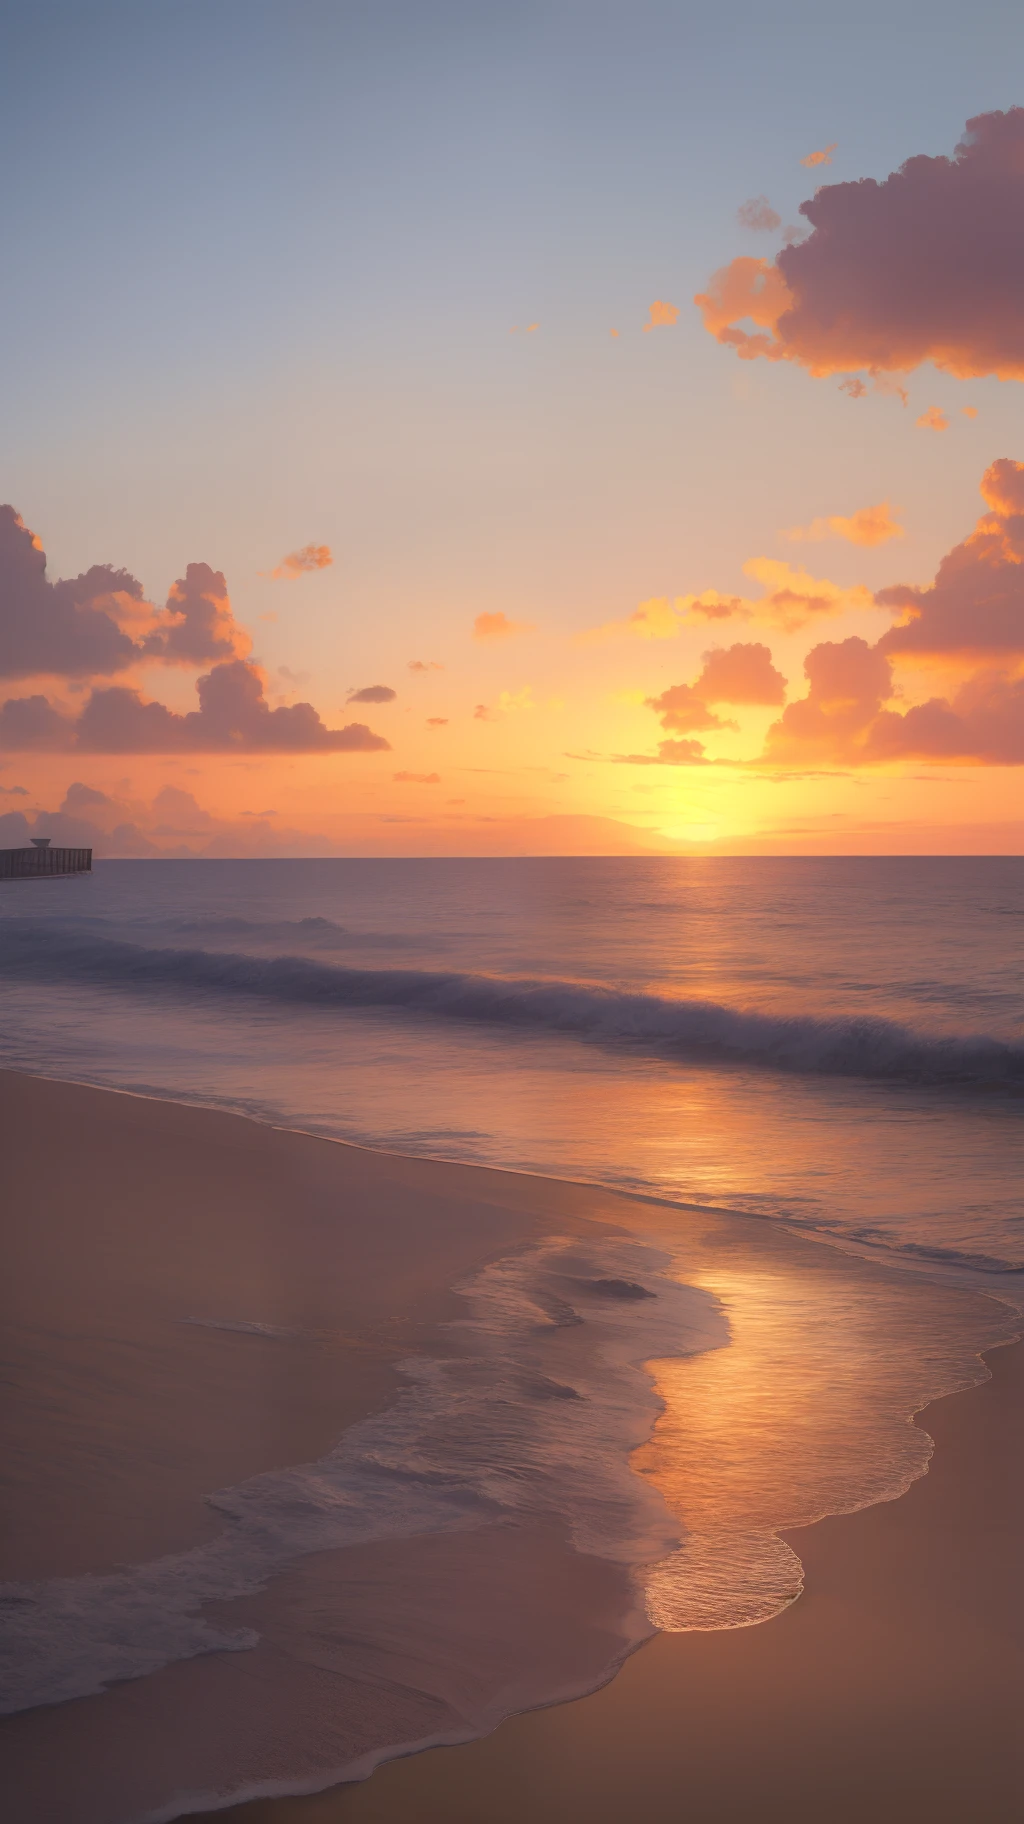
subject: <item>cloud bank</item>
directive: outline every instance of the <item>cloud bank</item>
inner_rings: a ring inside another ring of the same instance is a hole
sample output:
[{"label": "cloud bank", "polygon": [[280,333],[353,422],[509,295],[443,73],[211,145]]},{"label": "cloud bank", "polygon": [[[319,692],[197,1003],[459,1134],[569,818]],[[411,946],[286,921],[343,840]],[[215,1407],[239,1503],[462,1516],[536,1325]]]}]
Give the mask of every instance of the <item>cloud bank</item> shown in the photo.
[{"label": "cloud bank", "polygon": [[265,699],[263,680],[257,667],[241,659],[218,665],[196,682],[200,708],[182,715],[153,700],[145,701],[139,691],[118,685],[93,690],[78,716],[66,714],[41,695],[10,699],[0,707],[0,751],[64,751],[106,753],[301,753],[390,750],[390,743],[360,722],[329,730],[309,702],[271,710]]},{"label": "cloud bank", "polygon": [[[800,209],[814,231],[802,243],[784,248],[773,262],[741,256],[717,272],[696,300],[709,332],[744,359],[793,360],[817,377],[852,370],[905,373],[928,361],[958,377],[990,375],[1024,379],[1024,314],[1020,303],[1024,281],[1024,108],[972,117],[952,157],[913,156],[881,183],[872,179],[821,187]],[[802,162],[827,163],[823,154]]]}]

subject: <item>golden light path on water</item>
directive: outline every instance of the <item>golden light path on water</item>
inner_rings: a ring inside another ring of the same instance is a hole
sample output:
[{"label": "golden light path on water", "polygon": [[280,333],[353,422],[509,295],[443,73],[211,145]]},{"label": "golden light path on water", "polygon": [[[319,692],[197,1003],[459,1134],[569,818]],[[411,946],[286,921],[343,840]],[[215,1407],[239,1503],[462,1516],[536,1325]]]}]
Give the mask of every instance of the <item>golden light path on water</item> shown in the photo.
[{"label": "golden light path on water", "polygon": [[729,1346],[647,1364],[665,1407],[648,1441],[633,1454],[632,1467],[656,1486],[684,1530],[680,1548],[646,1574],[646,1603],[652,1622],[666,1630],[746,1625],[767,1619],[801,1593],[801,1565],[779,1532],[900,1495],[927,1467],[932,1440],[912,1416],[933,1399],[986,1378],[979,1352],[1020,1334],[1020,1315],[994,1298],[886,1268],[746,1219],[690,1212],[690,1234],[680,1238],[680,1215],[658,1216],[657,1244],[673,1251],[672,1277],[714,1293],[727,1313],[731,1336]]}]

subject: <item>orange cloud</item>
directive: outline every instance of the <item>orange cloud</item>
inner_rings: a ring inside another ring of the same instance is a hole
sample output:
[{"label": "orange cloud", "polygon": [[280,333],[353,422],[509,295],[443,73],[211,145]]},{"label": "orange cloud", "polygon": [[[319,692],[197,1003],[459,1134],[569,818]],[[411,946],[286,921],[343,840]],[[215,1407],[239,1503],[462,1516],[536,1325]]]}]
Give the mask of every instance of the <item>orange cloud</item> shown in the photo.
[{"label": "orange cloud", "polygon": [[533,631],[534,624],[510,619],[501,611],[493,613],[482,613],[477,616],[473,624],[473,637],[481,642],[508,638]]},{"label": "orange cloud", "polygon": [[331,548],[326,545],[316,545],[312,543],[286,556],[276,568],[269,573],[271,580],[295,580],[304,575],[330,566],[333,561]]},{"label": "orange cloud", "polygon": [[[787,680],[773,667],[770,649],[758,643],[739,644],[726,648],[714,648],[703,654],[703,669],[694,682],[670,686],[658,696],[645,699],[645,705],[658,715],[662,727],[677,736],[692,736],[695,732],[737,730],[737,722],[721,718],[709,705],[719,703],[735,705],[772,705],[784,702]],[[703,744],[695,739],[671,739],[660,743],[656,755],[615,755],[618,763],[681,766],[707,763]]]},{"label": "orange cloud", "polygon": [[845,393],[852,398],[860,398],[866,396],[868,389],[866,385],[859,377],[850,376],[840,382],[838,390]]},{"label": "orange cloud", "polygon": [[776,559],[757,557],[744,564],[744,572],[765,586],[765,594],[759,599],[747,600],[722,596],[713,590],[681,598],[675,606],[689,618],[720,620],[734,618],[759,620],[787,632],[792,632],[818,618],[874,607],[874,596],[862,585],[845,588]]},{"label": "orange cloud", "polygon": [[753,231],[776,231],[781,225],[781,217],[771,206],[767,197],[762,194],[743,203],[737,211],[737,218],[741,226]]},{"label": "orange cloud", "polygon": [[407,771],[400,771],[393,774],[393,780],[398,783],[437,784],[441,782],[441,776],[435,772],[429,773],[419,773]]},{"label": "orange cloud", "polygon": [[[854,369],[905,374],[927,360],[961,378],[989,374],[1024,379],[1024,322],[1019,303],[1024,277],[1024,241],[1017,230],[1024,207],[1024,108],[973,117],[952,157],[914,156],[881,183],[873,179],[821,187],[800,209],[814,230],[804,242],[782,249],[772,264],[740,257],[714,275],[706,292],[696,298],[709,332],[744,358],[794,361],[816,377]],[[762,334],[739,327],[750,319]]]},{"label": "orange cloud", "polygon": [[859,546],[872,547],[904,535],[904,528],[893,519],[888,502],[884,501],[877,505],[859,509],[851,517],[833,516],[815,519],[808,527],[793,527],[782,535],[793,542],[810,542],[833,538],[840,538]]},{"label": "orange cloud", "polygon": [[426,726],[434,728],[442,727],[448,725],[449,719],[444,717],[431,717],[426,719]]},{"label": "orange cloud", "polygon": [[674,326],[680,314],[680,308],[664,300],[656,300],[649,306],[649,317],[644,326],[645,333],[659,327]]},{"label": "orange cloud", "polygon": [[830,165],[832,161],[832,155],[838,147],[838,142],[833,142],[824,148],[811,153],[800,160],[800,164],[806,168],[813,168]]},{"label": "orange cloud", "polygon": [[444,669],[443,665],[436,662],[426,662],[419,660],[407,662],[407,668],[411,671],[417,673],[424,673],[432,671],[440,671]]},{"label": "orange cloud", "polygon": [[949,428],[949,420],[940,408],[933,406],[917,418],[916,423],[917,428],[925,428],[937,432],[943,432]]},{"label": "orange cloud", "polygon": [[975,419],[978,415],[978,408],[971,406],[966,406],[962,408],[962,414],[969,419]]}]

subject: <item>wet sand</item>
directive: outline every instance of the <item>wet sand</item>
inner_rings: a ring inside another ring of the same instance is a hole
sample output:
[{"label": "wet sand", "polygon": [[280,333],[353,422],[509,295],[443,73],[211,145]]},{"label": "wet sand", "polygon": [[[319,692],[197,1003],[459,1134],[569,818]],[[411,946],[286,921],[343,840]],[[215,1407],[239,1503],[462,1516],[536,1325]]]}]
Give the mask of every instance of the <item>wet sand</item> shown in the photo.
[{"label": "wet sand", "polygon": [[[365,1151],[214,1112],[0,1072],[0,1146],[7,1197],[1,1320],[9,1395],[0,1414],[5,1578],[70,1575],[185,1549],[221,1529],[204,1495],[264,1470],[317,1457],[355,1420],[392,1400],[401,1356],[452,1348],[439,1329],[463,1309],[450,1287],[471,1269],[540,1234],[587,1232],[593,1223],[677,1221],[600,1189]],[[1018,1814],[1021,1775],[1024,1356],[1015,1347],[992,1352],[993,1382],[931,1406],[924,1422],[939,1444],[930,1474],[900,1500],[790,1535],[807,1571],[805,1596],[775,1622],[738,1632],[663,1636],[641,1649],[600,1693],[503,1722],[488,1738],[390,1763],[367,1780],[310,1798],[260,1801],[214,1814],[249,1824],[489,1824],[785,1818],[795,1824],[927,1816],[951,1824],[1000,1824]],[[28,1712],[0,1724],[7,1800],[20,1824],[84,1824],[142,1814],[175,1785],[176,1743],[186,1742],[197,1786],[211,1790],[227,1744],[251,1783],[281,1777],[296,1746],[323,1767],[349,1765],[359,1749],[361,1693],[389,1679],[373,1629],[374,1590],[408,1579],[409,1636],[391,1645],[425,1667],[421,1683],[398,1689],[392,1741],[458,1739],[460,1712],[493,1701],[496,1718],[536,1694],[537,1644],[545,1642],[548,1699],[602,1677],[629,1632],[632,1600],[623,1569],[573,1552],[555,1526],[367,1546],[300,1563],[251,1601],[259,1648],[184,1662],[76,1702]],[[318,1670],[340,1679],[329,1702],[294,1646],[294,1624],[321,1598],[328,1579],[341,1649],[325,1636]],[[474,1578],[492,1636],[465,1653],[457,1632],[475,1627]],[[482,1688],[466,1697],[458,1667],[479,1665]],[[790,1244],[757,1224],[761,1255]],[[807,1242],[800,1251],[827,1266],[836,1256]],[[207,1327],[259,1323],[280,1334]]]},{"label": "wet sand", "polygon": [[866,1824],[1010,1824],[1021,1818],[1024,1746],[1024,1345],[990,1352],[991,1382],[937,1402],[919,1418],[937,1442],[929,1473],[899,1499],[789,1534],[805,1566],[806,1592],[786,1613],[761,1626],[718,1633],[661,1635],[639,1650],[604,1689],[575,1703],[512,1718],[485,1740],[388,1763],[366,1782],[302,1801],[258,1802],[216,1814],[237,1824],[583,1824]]}]

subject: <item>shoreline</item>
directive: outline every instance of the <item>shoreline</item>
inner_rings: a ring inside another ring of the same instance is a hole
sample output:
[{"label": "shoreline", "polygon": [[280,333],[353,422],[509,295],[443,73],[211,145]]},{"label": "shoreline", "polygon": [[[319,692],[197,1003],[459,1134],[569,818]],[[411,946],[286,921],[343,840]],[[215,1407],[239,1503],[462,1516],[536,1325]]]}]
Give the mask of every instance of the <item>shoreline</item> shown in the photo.
[{"label": "shoreline", "polygon": [[[578,1816],[593,1824],[677,1824],[681,1804],[697,1824],[744,1824],[754,1814],[775,1824],[862,1824],[868,1814],[890,1824],[918,1816],[942,1824],[1011,1824],[1019,1815],[1024,1726],[1018,1711],[1024,1670],[1024,1571],[1015,1548],[1024,1524],[1024,1469],[1018,1447],[1024,1404],[1024,1339],[984,1351],[989,1380],[937,1399],[915,1416],[936,1440],[929,1471],[898,1497],[791,1532],[805,1567],[805,1590],[789,1608],[764,1623],[690,1634],[659,1634],[639,1645],[593,1694],[507,1718],[490,1735],[465,1744],[410,1749],[379,1765],[370,1777],[307,1796],[259,1797],[195,1817],[249,1824],[518,1824],[560,1824]],[[980,1551],[1002,1542],[997,1561],[971,1561],[941,1639],[947,1657],[959,1637],[972,1636],[964,1668],[927,1666],[936,1636],[909,1644],[922,1689],[887,1713],[909,1660],[898,1606],[884,1613],[917,1562],[917,1584],[904,1604],[915,1620],[940,1617],[961,1538],[943,1539],[952,1519]],[[809,1701],[820,1673],[852,1709]],[[882,1657],[882,1647],[898,1651],[895,1676]],[[853,1673],[840,1662],[853,1648]],[[986,1594],[973,1613],[970,1597]],[[1008,1570],[1005,1591],[993,1587]]]},{"label": "shoreline", "polygon": [[[855,1280],[862,1300],[916,1313],[983,1303],[969,1291],[930,1295],[896,1274],[756,1218],[648,1199],[588,1184],[381,1151],[203,1106],[4,1070],[0,1089],[9,1182],[21,1186],[10,1242],[6,1325],[26,1395],[8,1411],[11,1514],[6,1576],[78,1576],[202,1546],[225,1531],[208,1493],[318,1458],[365,1415],[390,1412],[405,1383],[395,1366],[412,1352],[440,1362],[466,1309],[455,1288],[471,1273],[557,1233],[582,1245],[631,1234],[649,1248],[683,1246],[674,1280],[695,1299],[718,1301],[738,1270],[819,1302]],[[408,1535],[301,1557],[255,1596],[206,1605],[215,1618],[254,1627],[259,1646],[182,1658],[95,1695],[21,1712],[3,1724],[24,1820],[57,1819],[47,1757],[77,1768],[82,1793],[74,1824],[236,1813],[305,1823],[309,1805],[352,1804],[353,1792],[379,1793],[390,1768],[437,1763],[425,1742],[460,1740],[472,1752],[530,1716],[563,1715],[600,1698],[664,1641],[764,1633],[743,1625],[700,1635],[662,1635],[637,1657],[636,1599],[625,1566],[588,1554],[548,1517],[433,1537]],[[398,1702],[382,1747],[370,1745],[332,1760],[326,1745],[341,1713],[397,1674],[398,1661],[381,1661],[372,1630],[397,1591],[413,1632],[394,1639],[417,1674]],[[755,1380],[758,1360],[732,1337],[726,1350],[704,1339],[673,1361],[699,1405],[725,1366]],[[316,1631],[323,1613],[347,1616],[337,1645],[310,1651],[291,1626],[294,1610]],[[208,1813],[224,1730],[238,1739],[229,1759],[252,1776],[227,1778],[219,1811]],[[275,1787],[294,1796],[237,1805],[238,1790],[268,1785],[266,1730],[273,1719]],[[196,1771],[190,1796],[180,1791],[168,1717],[188,1741]],[[671,1361],[647,1368],[667,1423],[672,1414]],[[448,1629],[451,1661],[440,1683],[422,1670]],[[379,1769],[366,1786],[337,1786],[337,1771],[373,1761]],[[124,1771],[134,1811],[102,1793]],[[502,1583],[510,1593],[494,1639],[485,1639]],[[486,1669],[470,1702],[466,1682],[465,1665]],[[153,1806],[154,1783],[181,1796]],[[120,1767],[118,1745],[131,1737],[130,1764]],[[250,1736],[256,1696],[264,1735]]]}]

